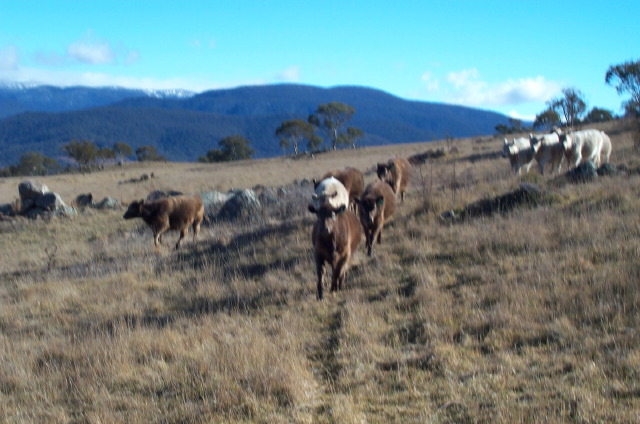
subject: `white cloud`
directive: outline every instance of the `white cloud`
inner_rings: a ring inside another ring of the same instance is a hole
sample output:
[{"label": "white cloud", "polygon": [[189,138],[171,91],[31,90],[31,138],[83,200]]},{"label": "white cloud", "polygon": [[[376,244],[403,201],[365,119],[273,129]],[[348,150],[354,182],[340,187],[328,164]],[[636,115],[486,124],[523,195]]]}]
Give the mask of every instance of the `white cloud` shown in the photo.
[{"label": "white cloud", "polygon": [[478,70],[473,68],[456,72],[452,72],[447,75],[447,80],[450,84],[451,89],[447,100],[451,102],[471,106],[496,106],[513,105],[530,102],[544,102],[559,92],[562,87],[559,83],[547,80],[541,76],[509,80],[495,83],[489,83],[481,79]]},{"label": "white cloud", "polygon": [[440,88],[440,83],[439,79],[433,77],[432,73],[430,71],[426,71],[421,77],[421,79],[424,83],[427,90],[427,91],[432,92],[438,91]]},{"label": "white cloud", "polygon": [[276,81],[287,82],[300,82],[300,66],[292,66],[276,74],[275,79]]},{"label": "white cloud", "polygon": [[514,110],[510,110],[507,114],[509,117],[521,120],[522,121],[535,121],[536,117],[535,115],[523,115],[518,112],[519,111]]},{"label": "white cloud", "polygon": [[111,64],[115,63],[116,55],[110,46],[108,42],[103,41],[99,42],[87,41],[77,41],[68,46],[67,51],[69,57],[79,62],[90,64]]},{"label": "white cloud", "polygon": [[12,45],[5,48],[0,48],[0,69],[17,69],[19,62],[19,55],[16,47]]}]

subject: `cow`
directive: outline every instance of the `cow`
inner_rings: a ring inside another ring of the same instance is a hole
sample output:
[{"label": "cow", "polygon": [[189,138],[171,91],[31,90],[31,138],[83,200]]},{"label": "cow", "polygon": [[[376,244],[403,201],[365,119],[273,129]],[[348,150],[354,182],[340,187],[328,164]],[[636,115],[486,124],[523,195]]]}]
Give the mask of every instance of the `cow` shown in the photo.
[{"label": "cow", "polygon": [[404,202],[404,195],[410,180],[411,165],[405,158],[396,158],[395,159],[391,159],[386,163],[377,163],[377,174],[379,179],[389,184],[396,196],[400,195],[402,202]]},{"label": "cow", "polygon": [[323,300],[323,277],[326,262],[332,267],[332,276],[331,291],[342,290],[346,284],[346,273],[353,255],[356,251],[362,237],[362,229],[356,215],[344,205],[335,208],[327,200],[317,207],[311,203],[308,207],[309,211],[315,214],[317,218],[312,231],[312,241],[316,266],[317,282],[317,300]]},{"label": "cow", "polygon": [[573,165],[577,167],[581,162],[592,161],[598,168],[600,161],[600,155],[603,145],[603,132],[595,129],[586,129],[561,135],[561,142],[564,146],[565,154],[569,166]]},{"label": "cow", "polygon": [[560,173],[564,154],[564,148],[560,140],[558,132],[553,132],[549,134],[529,135],[531,147],[535,153],[535,158],[538,163],[539,172],[543,176],[546,164],[550,164],[552,170],[555,169]]},{"label": "cow", "polygon": [[360,197],[364,189],[364,178],[362,172],[355,168],[347,167],[343,170],[336,170],[330,171],[324,174],[320,181],[313,179],[314,188],[317,188],[321,181],[333,176],[344,185],[349,195],[349,205],[352,210],[355,210],[355,198]]},{"label": "cow", "polygon": [[521,138],[517,138],[510,142],[505,137],[502,152],[502,156],[509,159],[512,170],[515,174],[520,174],[523,167],[527,174],[535,159],[535,152],[531,146],[530,140],[522,137]]},{"label": "cow", "polygon": [[611,141],[609,137],[606,133],[602,131],[601,133],[603,141],[602,146],[601,153],[600,151],[601,158],[602,160],[602,155],[604,155],[604,162],[602,163],[609,163],[611,151],[612,149]]},{"label": "cow", "polygon": [[380,244],[383,226],[390,220],[394,213],[396,208],[396,197],[389,184],[379,180],[371,183],[366,187],[361,198],[357,200],[358,204],[359,218],[365,234],[367,251],[367,256],[372,256],[372,246],[375,240]]},{"label": "cow", "polygon": [[333,176],[328,178],[324,179],[317,184],[312,195],[312,201],[313,205],[317,210],[324,202],[329,202],[332,207],[337,210],[340,206],[344,205],[345,207],[349,207],[349,193],[343,184]]},{"label": "cow", "polygon": [[194,233],[194,243],[199,232],[200,225],[204,218],[204,209],[202,200],[199,195],[193,196],[180,195],[163,198],[153,201],[149,201],[141,200],[132,202],[123,216],[124,219],[142,218],[146,224],[150,226],[154,235],[154,244],[157,248],[162,242],[161,238],[164,233],[169,230],[176,230],[180,231],[180,236],[175,246],[178,250],[183,239],[187,234],[189,226],[192,226]]}]

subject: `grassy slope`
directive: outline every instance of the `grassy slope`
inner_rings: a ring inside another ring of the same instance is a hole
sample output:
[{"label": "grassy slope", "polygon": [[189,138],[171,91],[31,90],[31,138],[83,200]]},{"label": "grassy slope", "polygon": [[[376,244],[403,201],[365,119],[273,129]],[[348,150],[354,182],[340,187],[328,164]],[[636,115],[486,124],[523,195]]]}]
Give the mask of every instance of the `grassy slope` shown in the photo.
[{"label": "grassy slope", "polygon": [[[506,159],[465,160],[500,149],[501,140],[455,140],[458,155],[416,168],[410,193],[371,259],[364,254],[364,242],[349,273],[346,290],[317,303],[310,243],[312,217],[303,215],[286,222],[206,226],[198,243],[186,242],[183,250],[153,249],[150,231],[138,222],[122,221],[120,212],[82,214],[73,220],[0,223],[0,412],[4,422],[128,422],[304,422],[337,423],[360,422],[638,422],[640,406],[640,228],[640,177],[635,173],[576,186],[534,174],[519,179],[510,175]],[[41,179],[68,200],[83,192],[132,200],[155,188],[172,188],[189,192],[286,183],[349,164],[365,170],[397,152],[405,156],[439,146],[428,144],[337,153],[307,161],[286,162],[275,160],[222,165],[178,164],[139,165],[82,176],[61,176]],[[521,180],[534,181],[552,192],[555,203],[533,209],[518,209],[505,216],[490,216],[444,226],[434,214],[514,189]],[[608,126],[614,148],[611,162],[637,170],[640,161],[627,131]],[[17,179],[0,183],[0,200],[17,197]],[[153,171],[157,178],[138,184],[117,183]]]}]

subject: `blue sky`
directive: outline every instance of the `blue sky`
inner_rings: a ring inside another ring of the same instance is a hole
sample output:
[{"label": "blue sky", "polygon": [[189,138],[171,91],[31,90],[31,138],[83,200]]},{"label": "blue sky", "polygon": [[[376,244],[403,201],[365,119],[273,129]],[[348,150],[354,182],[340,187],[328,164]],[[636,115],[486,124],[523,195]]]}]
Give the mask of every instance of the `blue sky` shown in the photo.
[{"label": "blue sky", "polygon": [[501,1],[495,0],[403,1],[277,1],[240,0],[212,1],[127,0],[123,1],[0,0],[0,81],[72,86],[118,86],[149,89],[179,88],[195,91],[261,84],[297,83],[321,86],[354,85],[373,87],[407,99],[466,105],[528,119],[544,109],[546,100],[560,96],[562,88],[576,88],[583,93],[589,109],[595,105],[620,113],[621,96],[603,81],[608,66],[640,58],[640,1]]}]

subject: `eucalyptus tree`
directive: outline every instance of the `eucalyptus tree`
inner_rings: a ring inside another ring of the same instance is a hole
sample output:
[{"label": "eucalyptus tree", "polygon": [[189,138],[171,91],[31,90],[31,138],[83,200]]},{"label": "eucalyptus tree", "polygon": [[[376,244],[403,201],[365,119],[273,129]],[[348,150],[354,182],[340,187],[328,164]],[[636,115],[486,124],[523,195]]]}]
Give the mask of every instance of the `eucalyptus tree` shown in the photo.
[{"label": "eucalyptus tree", "polygon": [[346,104],[338,102],[333,102],[326,104],[321,104],[317,109],[315,113],[309,116],[308,122],[320,128],[326,132],[328,138],[331,142],[331,146],[333,150],[336,150],[340,140],[340,130],[352,117],[355,113],[355,108]]}]

